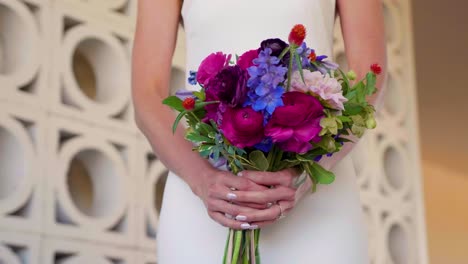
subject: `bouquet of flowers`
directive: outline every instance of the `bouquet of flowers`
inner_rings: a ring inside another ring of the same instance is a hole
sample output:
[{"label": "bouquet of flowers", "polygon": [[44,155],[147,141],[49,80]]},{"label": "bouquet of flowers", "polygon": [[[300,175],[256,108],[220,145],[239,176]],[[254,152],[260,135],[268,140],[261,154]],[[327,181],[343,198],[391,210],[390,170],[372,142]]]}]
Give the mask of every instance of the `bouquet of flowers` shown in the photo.
[{"label": "bouquet of flowers", "polygon": [[[188,124],[186,139],[194,143],[194,150],[202,156],[224,165],[235,174],[243,170],[269,171],[273,172],[295,167],[303,171],[312,180],[312,192],[318,184],[331,184],[336,176],[317,163],[325,155],[330,156],[341,149],[344,142],[350,141],[348,135],[354,135],[361,138],[366,129],[375,129],[374,108],[365,98],[376,92],[376,76],[382,71],[378,64],[371,65],[371,69],[362,80],[356,80],[356,74],[351,71],[344,73],[336,63],[327,60],[327,56],[319,55],[304,42],[306,31],[304,25],[295,25],[291,31],[287,42],[277,38],[268,39],[261,42],[260,47],[246,52],[233,60],[232,56],[219,52],[211,54],[202,61],[197,71],[190,71],[189,84],[200,86],[196,91],[182,91],[165,99],[163,103],[179,112],[173,126],[174,132],[183,116]],[[235,230],[229,229],[223,263],[260,263],[258,248],[260,230]]]}]

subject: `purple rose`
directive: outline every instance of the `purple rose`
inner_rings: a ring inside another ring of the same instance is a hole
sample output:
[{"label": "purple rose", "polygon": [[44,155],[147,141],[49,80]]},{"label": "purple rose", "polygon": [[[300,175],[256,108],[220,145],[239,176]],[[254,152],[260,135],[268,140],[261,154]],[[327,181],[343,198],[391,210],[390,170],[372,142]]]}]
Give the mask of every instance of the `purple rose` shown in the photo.
[{"label": "purple rose", "polygon": [[246,85],[249,78],[249,74],[246,70],[242,69],[237,65],[224,67],[214,78],[211,78],[206,87],[206,93],[220,101],[228,106],[233,107],[241,106],[245,102],[248,90]]},{"label": "purple rose", "polygon": [[224,67],[228,65],[229,61],[230,61],[231,55],[227,55],[220,52],[211,54],[202,61],[198,69],[196,77],[198,83],[203,84],[201,85],[206,86],[210,80],[212,78]]},{"label": "purple rose", "polygon": [[220,129],[223,134],[229,141],[233,145],[240,148],[249,147],[253,146],[258,143],[261,142],[264,137],[263,114],[255,111],[250,107],[244,108],[227,108],[223,115],[221,124]]},{"label": "purple rose", "polygon": [[241,55],[238,60],[237,65],[238,65],[243,69],[245,70],[251,66],[253,66],[254,65],[253,60],[257,58],[258,56],[258,50],[250,50]]},{"label": "purple rose", "polygon": [[321,138],[318,134],[321,131],[320,120],[324,115],[322,106],[319,100],[312,96],[301,92],[288,92],[283,95],[284,105],[276,108],[270,120],[265,127],[265,135],[271,137],[273,141],[279,145],[283,150],[298,153],[304,153],[308,151],[312,148],[310,141],[319,142]]}]

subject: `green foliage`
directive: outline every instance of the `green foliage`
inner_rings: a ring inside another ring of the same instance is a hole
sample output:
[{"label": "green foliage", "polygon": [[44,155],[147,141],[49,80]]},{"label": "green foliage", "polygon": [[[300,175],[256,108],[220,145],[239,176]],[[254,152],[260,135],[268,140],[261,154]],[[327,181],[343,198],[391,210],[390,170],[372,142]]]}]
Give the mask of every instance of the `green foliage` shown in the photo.
[{"label": "green foliage", "polygon": [[204,101],[206,100],[206,96],[205,91],[204,89],[199,90],[201,91],[197,91],[193,92],[194,96],[196,96],[200,101]]},{"label": "green foliage", "polygon": [[249,158],[252,164],[254,164],[256,168],[257,168],[261,171],[266,171],[269,167],[269,163],[263,152],[259,150],[254,150],[249,154]]},{"label": "green foliage", "polygon": [[331,184],[335,179],[335,175],[331,172],[325,169],[319,164],[315,162],[311,162],[310,164],[309,162],[310,171],[314,176],[319,184]]},{"label": "green foliage", "polygon": [[182,100],[176,96],[170,96],[163,100],[163,104],[167,105],[173,109],[176,110],[180,112],[186,110],[183,108],[182,101]]}]

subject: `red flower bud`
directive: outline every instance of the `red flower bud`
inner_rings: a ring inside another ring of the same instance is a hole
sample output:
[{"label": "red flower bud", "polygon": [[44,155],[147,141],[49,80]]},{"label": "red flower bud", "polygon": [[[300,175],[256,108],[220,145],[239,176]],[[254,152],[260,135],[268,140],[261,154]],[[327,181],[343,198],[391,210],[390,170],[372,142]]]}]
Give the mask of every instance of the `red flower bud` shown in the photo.
[{"label": "red flower bud", "polygon": [[292,29],[289,35],[289,36],[288,40],[290,44],[293,44],[299,46],[302,44],[305,38],[306,34],[306,30],[303,24],[296,24]]},{"label": "red flower bud", "polygon": [[382,70],[381,66],[379,64],[375,63],[376,64],[372,64],[370,67],[371,71],[375,74],[377,75],[381,74]]},{"label": "red flower bud", "polygon": [[311,62],[317,61],[316,60],[317,57],[315,51],[312,50],[308,57]]},{"label": "red flower bud", "polygon": [[184,99],[182,103],[183,108],[187,110],[193,110],[195,106],[195,99],[193,97],[189,97],[185,99]]}]

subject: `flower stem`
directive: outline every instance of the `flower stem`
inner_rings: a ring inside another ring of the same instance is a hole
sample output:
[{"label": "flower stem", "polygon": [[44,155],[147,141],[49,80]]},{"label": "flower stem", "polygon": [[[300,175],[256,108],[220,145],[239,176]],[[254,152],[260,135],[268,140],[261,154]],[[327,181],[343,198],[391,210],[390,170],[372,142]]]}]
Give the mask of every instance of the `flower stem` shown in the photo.
[{"label": "flower stem", "polygon": [[249,232],[248,231],[244,231],[244,235],[245,239],[243,241],[243,259],[242,264],[250,264],[249,260],[250,258],[250,250],[249,246],[250,244],[250,240],[252,239]]},{"label": "flower stem", "polygon": [[232,264],[237,264],[239,257],[239,253],[240,251],[243,234],[243,231],[239,230],[236,230],[234,234],[234,246],[232,258]]},{"label": "flower stem", "polygon": [[254,264],[260,264],[260,253],[258,248],[259,244],[260,232],[262,230],[258,229],[254,231],[255,248],[255,257],[256,263]]}]

